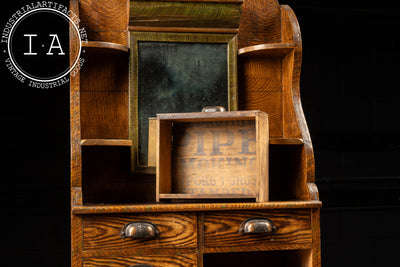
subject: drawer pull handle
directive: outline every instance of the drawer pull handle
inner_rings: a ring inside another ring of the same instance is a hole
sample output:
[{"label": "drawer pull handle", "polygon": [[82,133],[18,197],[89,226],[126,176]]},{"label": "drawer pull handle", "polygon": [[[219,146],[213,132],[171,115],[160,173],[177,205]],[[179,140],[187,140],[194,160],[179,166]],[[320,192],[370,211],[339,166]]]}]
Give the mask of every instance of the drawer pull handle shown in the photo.
[{"label": "drawer pull handle", "polygon": [[274,223],[270,220],[265,218],[251,218],[244,221],[239,228],[239,233],[240,235],[249,234],[264,234],[271,233],[271,234],[275,233],[277,228],[276,227]]},{"label": "drawer pull handle", "polygon": [[132,265],[127,267],[153,267],[153,266],[145,264],[139,264],[137,265]]},{"label": "drawer pull handle", "polygon": [[128,224],[127,224],[122,228],[121,233],[121,237],[124,238],[141,238],[158,239],[160,236],[160,232],[157,226],[151,223],[147,222],[133,222]]},{"label": "drawer pull handle", "polygon": [[202,111],[203,112],[224,112],[227,110],[224,107],[220,106],[207,106],[203,108]]}]

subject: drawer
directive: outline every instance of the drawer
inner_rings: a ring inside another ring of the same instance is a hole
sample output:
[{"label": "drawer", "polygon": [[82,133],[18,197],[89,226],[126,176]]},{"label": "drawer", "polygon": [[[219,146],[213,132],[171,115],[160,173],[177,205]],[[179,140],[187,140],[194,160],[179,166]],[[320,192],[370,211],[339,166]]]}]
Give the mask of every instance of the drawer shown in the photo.
[{"label": "drawer", "polygon": [[[233,247],[241,251],[252,250],[287,249],[302,249],[311,248],[312,237],[311,224],[311,215],[309,210],[267,210],[269,211],[235,212],[214,212],[204,214],[204,245],[207,253],[207,248],[221,248],[224,247],[231,251]],[[245,227],[249,232],[245,233],[242,228]],[[214,251],[212,249],[208,252]]]},{"label": "drawer", "polygon": [[187,255],[173,255],[167,256],[155,255],[132,257],[103,257],[83,258],[83,267],[105,267],[103,266],[112,267],[133,267],[138,266],[145,267],[186,267],[197,266],[197,254],[189,254]]},{"label": "drawer", "polygon": [[[184,213],[148,213],[144,214],[124,215],[87,215],[83,217],[83,251],[94,250],[117,250],[141,248],[197,248],[197,219],[196,214]],[[146,236],[140,234],[143,230],[151,235],[151,231],[159,231],[156,237]],[[126,233],[130,233],[132,237],[125,237],[120,234],[123,229]],[[129,227],[128,231],[125,226]]]}]

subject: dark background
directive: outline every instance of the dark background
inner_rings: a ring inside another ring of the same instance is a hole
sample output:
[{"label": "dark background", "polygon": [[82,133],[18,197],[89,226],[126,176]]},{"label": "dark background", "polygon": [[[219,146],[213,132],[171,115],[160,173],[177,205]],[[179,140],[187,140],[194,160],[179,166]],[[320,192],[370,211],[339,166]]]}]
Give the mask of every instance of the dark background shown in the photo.
[{"label": "dark background", "polygon": [[[323,203],[321,214],[322,266],[397,266],[400,232],[400,133],[398,96],[399,90],[397,83],[400,55],[400,9],[395,7],[396,1],[357,1],[286,0],[279,3],[290,5],[296,13],[301,27],[303,42],[303,59],[301,87],[303,105],[315,150],[317,183]],[[22,85],[6,70],[3,54],[0,63],[1,93],[0,118],[2,147],[0,194],[2,231],[0,237],[1,264],[10,262],[9,266],[70,266],[69,230],[69,85],[48,90],[36,89]],[[0,19],[1,31],[10,16],[25,3],[33,1],[8,1],[6,8],[3,3]]]}]

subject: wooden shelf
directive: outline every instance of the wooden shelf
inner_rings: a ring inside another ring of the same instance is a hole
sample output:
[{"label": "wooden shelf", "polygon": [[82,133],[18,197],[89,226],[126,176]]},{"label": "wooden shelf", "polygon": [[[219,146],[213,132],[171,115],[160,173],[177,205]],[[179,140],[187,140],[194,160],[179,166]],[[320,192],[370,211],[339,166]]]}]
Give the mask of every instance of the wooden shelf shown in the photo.
[{"label": "wooden shelf", "polygon": [[318,208],[322,206],[321,201],[282,201],[278,202],[262,202],[258,203],[254,202],[238,203],[185,203],[161,204],[157,203],[130,205],[92,205],[76,206],[72,207],[73,214],[94,214],[117,213],[130,213],[153,212],[175,212],[190,211],[235,210],[247,210],[270,209],[289,209]]},{"label": "wooden shelf", "polygon": [[272,145],[304,145],[304,143],[303,139],[297,138],[270,138],[269,140],[269,144]]},{"label": "wooden shelf", "polygon": [[81,146],[132,146],[132,140],[122,139],[82,139],[81,142]]},{"label": "wooden shelf", "polygon": [[87,42],[83,42],[82,44],[82,48],[87,49],[91,52],[102,53],[115,54],[128,53],[129,51],[129,47],[127,46],[116,43],[109,42],[93,41],[89,41]]},{"label": "wooden shelf", "polygon": [[263,44],[252,46],[242,48],[238,50],[238,56],[270,56],[283,56],[287,54],[292,51],[295,47],[296,46],[292,43],[271,43],[267,44]]},{"label": "wooden shelf", "polygon": [[177,194],[171,193],[169,194],[159,194],[159,198],[161,199],[168,200],[188,200],[193,199],[197,200],[224,199],[255,199],[256,195],[233,194]]}]

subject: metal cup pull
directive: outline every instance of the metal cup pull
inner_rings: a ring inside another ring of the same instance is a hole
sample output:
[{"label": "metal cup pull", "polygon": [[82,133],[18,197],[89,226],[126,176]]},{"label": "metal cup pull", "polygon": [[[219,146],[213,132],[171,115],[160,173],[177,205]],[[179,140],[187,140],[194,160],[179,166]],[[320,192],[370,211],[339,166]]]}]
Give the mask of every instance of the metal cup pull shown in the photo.
[{"label": "metal cup pull", "polygon": [[240,235],[249,234],[266,234],[270,233],[271,234],[275,233],[277,229],[275,225],[271,220],[264,218],[249,218],[242,223],[239,228],[239,233]]},{"label": "metal cup pull", "polygon": [[202,111],[203,112],[224,112],[227,110],[224,107],[220,106],[207,106],[203,108]]},{"label": "metal cup pull", "polygon": [[160,236],[160,232],[157,226],[151,223],[147,222],[133,222],[126,224],[122,229],[120,234],[122,238],[139,238],[158,239]]}]

